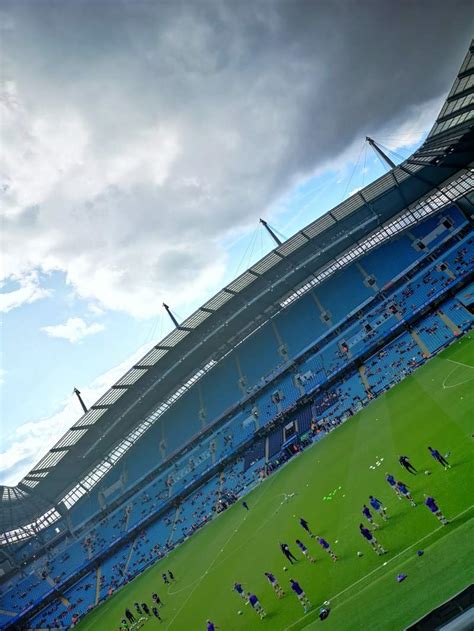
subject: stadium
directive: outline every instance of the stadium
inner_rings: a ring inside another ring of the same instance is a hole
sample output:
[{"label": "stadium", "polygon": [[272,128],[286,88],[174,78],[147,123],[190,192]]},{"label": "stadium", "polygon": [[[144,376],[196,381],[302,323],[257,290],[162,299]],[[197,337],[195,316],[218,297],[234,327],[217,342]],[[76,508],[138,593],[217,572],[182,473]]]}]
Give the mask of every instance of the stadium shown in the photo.
[{"label": "stadium", "polygon": [[[407,159],[396,166],[373,139],[368,141],[387,164],[388,172],[283,242],[266,224],[276,247],[180,323],[170,311],[175,327],[88,409],[16,487],[0,487],[0,628],[5,629],[137,629],[141,627],[196,631],[210,624],[219,629],[333,629],[433,629],[469,613],[473,567],[472,449],[474,396],[474,169],[474,45],[472,41],[445,102],[424,143]],[[372,523],[360,512],[372,494],[384,504],[389,518],[375,508]],[[309,601],[303,609],[290,587],[290,578],[301,584]],[[274,573],[285,595],[278,599],[264,573]],[[373,526],[378,548],[358,530],[361,523]],[[260,619],[246,593],[256,594],[266,615]],[[408,486],[407,493],[389,487],[387,473]],[[440,503],[437,512],[424,505],[426,494]],[[401,469],[401,456],[406,455],[417,472]],[[280,545],[286,543],[296,559],[283,557]],[[316,537],[330,543],[333,559]],[[233,588],[242,583],[243,597]],[[431,446],[442,460],[430,456]]]}]

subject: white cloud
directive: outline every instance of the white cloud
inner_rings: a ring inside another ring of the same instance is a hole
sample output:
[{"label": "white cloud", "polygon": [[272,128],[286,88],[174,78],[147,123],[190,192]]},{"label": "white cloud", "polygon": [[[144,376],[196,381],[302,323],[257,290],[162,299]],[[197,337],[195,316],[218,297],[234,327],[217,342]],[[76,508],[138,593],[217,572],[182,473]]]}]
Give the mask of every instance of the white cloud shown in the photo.
[{"label": "white cloud", "polygon": [[[34,419],[18,427],[9,436],[4,430],[2,434],[2,442],[0,446],[0,484],[15,485],[25,475],[80,417],[81,413],[78,401],[72,394],[68,399],[62,402],[56,412],[47,418]],[[134,364],[149,350],[149,345],[144,345],[123,362],[96,378],[90,385],[79,388],[84,400],[89,407]],[[9,427],[7,422],[4,427]]]},{"label": "white cloud", "polygon": [[47,333],[48,336],[58,338],[62,338],[74,343],[75,343],[81,340],[85,337],[98,333],[104,330],[105,326],[99,323],[94,323],[87,325],[85,321],[77,317],[69,318],[64,324],[44,326],[41,330]]},{"label": "white cloud", "polygon": [[[223,3],[207,1],[181,8],[177,4],[129,3],[95,3],[92,11],[85,12],[81,3],[67,3],[59,12],[53,3],[11,3],[5,11],[5,87],[1,99],[3,220],[3,274],[21,276],[34,270],[63,272],[75,293],[102,308],[124,311],[138,318],[155,315],[165,300],[184,313],[195,303],[219,288],[226,274],[227,256],[223,245],[227,238],[249,228],[303,177],[353,156],[346,149],[366,133],[399,130],[408,120],[417,119],[402,129],[406,142],[412,141],[432,99],[446,90],[464,48],[463,35],[470,29],[459,13],[439,2],[429,14],[406,2],[389,32],[380,28],[393,9],[385,2],[358,7],[358,29],[354,29],[350,12],[339,11],[334,3]],[[344,46],[328,33],[344,33]],[[400,58],[398,42],[402,41],[405,57]],[[441,50],[435,61],[430,51]],[[50,24],[57,25],[51,38]]]},{"label": "white cloud", "polygon": [[37,273],[33,271],[22,276],[11,275],[8,280],[18,283],[19,288],[9,291],[0,291],[0,312],[7,312],[22,305],[32,303],[40,299],[48,297],[52,295],[52,291],[41,287],[39,281]]}]

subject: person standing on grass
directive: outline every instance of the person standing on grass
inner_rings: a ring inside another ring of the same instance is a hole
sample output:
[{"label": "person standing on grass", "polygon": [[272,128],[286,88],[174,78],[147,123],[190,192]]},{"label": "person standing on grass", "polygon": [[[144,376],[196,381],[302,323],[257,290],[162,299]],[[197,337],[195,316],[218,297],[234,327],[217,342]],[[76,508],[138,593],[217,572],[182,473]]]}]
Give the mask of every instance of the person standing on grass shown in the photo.
[{"label": "person standing on grass", "polygon": [[254,594],[248,592],[248,601],[252,607],[254,609],[261,619],[263,619],[266,615],[260,602],[259,601],[258,597]]},{"label": "person standing on grass", "polygon": [[385,478],[387,482],[394,491],[400,501],[402,497],[398,488],[397,489],[397,484],[395,478],[390,474],[386,473],[386,478]]},{"label": "person standing on grass", "polygon": [[152,595],[152,599],[154,603],[158,606],[163,606],[163,603],[157,593],[153,593]]},{"label": "person standing on grass", "polygon": [[311,604],[304,591],[298,582],[294,579],[290,579],[290,585],[293,592],[297,595],[298,599],[303,607],[305,614],[311,608]]},{"label": "person standing on grass", "polygon": [[434,498],[425,494],[424,496],[425,498],[424,503],[428,508],[438,519],[443,525],[448,525],[448,521],[438,506]]},{"label": "person standing on grass", "polygon": [[399,461],[400,465],[406,469],[409,473],[416,474],[417,472],[416,468],[411,464],[408,457],[403,455],[399,457]]},{"label": "person standing on grass", "polygon": [[331,548],[330,545],[324,538],[317,536],[316,538],[318,542],[321,546],[330,556],[334,562],[338,560],[338,558]]},{"label": "person standing on grass", "polygon": [[446,470],[452,467],[451,466],[447,460],[441,454],[437,449],[433,449],[433,448],[429,446],[428,449],[429,450],[432,457],[443,466],[445,470]]},{"label": "person standing on grass", "polygon": [[308,533],[310,537],[314,538],[314,537],[313,533],[312,533],[308,523],[304,518],[300,518],[299,522],[302,528]]},{"label": "person standing on grass", "polygon": [[233,588],[234,591],[244,600],[246,600],[246,598],[243,587],[240,583],[236,582],[235,581]]},{"label": "person standing on grass", "polygon": [[305,557],[307,559],[312,563],[316,562],[315,561],[315,560],[310,554],[307,547],[300,541],[302,540],[296,539],[296,544],[300,549],[302,553]]},{"label": "person standing on grass", "polygon": [[161,622],[162,622],[162,618],[161,618],[157,607],[155,606],[153,607],[152,608],[152,612],[155,617]]},{"label": "person standing on grass", "polygon": [[398,480],[397,484],[397,488],[402,496],[406,498],[414,508],[416,505],[411,495],[407,485],[404,483]]},{"label": "person standing on grass", "polygon": [[129,622],[132,623],[136,621],[136,620],[130,609],[127,608],[125,611],[125,615]]},{"label": "person standing on grass", "polygon": [[362,524],[360,524],[359,527],[361,535],[365,538],[374,550],[378,555],[384,554],[386,552],[384,548],[378,542],[372,532]]},{"label": "person standing on grass", "polygon": [[221,627],[219,627],[216,625],[212,621],[208,619],[207,622],[207,631],[215,631]]},{"label": "person standing on grass", "polygon": [[244,501],[243,500],[242,505],[247,511],[249,511],[249,507],[246,501]]},{"label": "person standing on grass", "polygon": [[385,507],[383,506],[381,501],[371,495],[369,498],[370,503],[373,509],[378,512],[378,513],[382,518],[385,522],[388,518]]},{"label": "person standing on grass", "polygon": [[285,595],[275,576],[271,573],[269,572],[265,572],[264,574],[274,590],[278,597],[278,598],[282,598]]},{"label": "person standing on grass", "polygon": [[378,529],[379,525],[375,522],[369,508],[364,504],[362,511],[362,513],[367,520],[373,527],[374,529]]},{"label": "person standing on grass", "polygon": [[166,573],[162,573],[162,578],[165,585],[169,585],[170,584],[168,578],[167,574]]},{"label": "person standing on grass", "polygon": [[296,557],[292,554],[287,543],[280,543],[280,548],[285,557],[289,560],[292,565],[294,560],[296,563],[297,561]]}]

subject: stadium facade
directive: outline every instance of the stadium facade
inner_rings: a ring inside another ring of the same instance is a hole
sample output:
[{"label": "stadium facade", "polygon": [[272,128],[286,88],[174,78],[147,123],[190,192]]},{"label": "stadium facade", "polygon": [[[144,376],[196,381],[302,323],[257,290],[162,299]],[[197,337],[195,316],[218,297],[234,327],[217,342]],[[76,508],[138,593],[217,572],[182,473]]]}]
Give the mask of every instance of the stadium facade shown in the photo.
[{"label": "stadium facade", "polygon": [[[48,621],[48,608],[58,595],[76,589],[99,565],[123,559],[125,581],[165,554],[253,484],[301,438],[313,439],[348,417],[471,327],[474,320],[473,276],[474,244],[474,46],[472,42],[439,116],[423,144],[413,155],[281,244],[215,295],[157,344],[115,384],[71,428],[16,487],[0,487],[0,568],[3,572],[0,622],[5,628],[32,624],[37,615]],[[209,506],[198,520],[187,516],[186,499],[202,488],[209,488]],[[131,563],[131,544],[142,531],[150,532],[151,552],[142,563]],[[116,581],[94,591],[94,605],[119,586]],[[26,596],[20,603],[13,593],[19,588]],[[223,488],[223,476],[235,481]]]}]

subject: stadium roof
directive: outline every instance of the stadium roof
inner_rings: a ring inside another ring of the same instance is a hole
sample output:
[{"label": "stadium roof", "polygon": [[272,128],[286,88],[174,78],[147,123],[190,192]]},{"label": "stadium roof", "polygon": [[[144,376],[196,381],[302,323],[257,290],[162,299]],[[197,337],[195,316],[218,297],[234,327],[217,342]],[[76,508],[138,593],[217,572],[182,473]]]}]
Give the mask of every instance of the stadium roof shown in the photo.
[{"label": "stadium roof", "polygon": [[[71,489],[77,488],[79,481],[83,494],[99,480],[143,433],[167,410],[183,391],[208,370],[237,343],[295,298],[316,278],[323,279],[380,242],[371,236],[403,212],[424,205],[433,211],[474,188],[473,164],[474,152],[474,45],[473,41],[439,116],[422,146],[406,160],[310,224],[277,247],[215,295],[157,344],[92,406],[23,479],[16,488],[0,486],[0,543],[7,543],[32,536],[36,531],[57,520],[78,497]],[[351,258],[347,252],[356,252]]]}]

